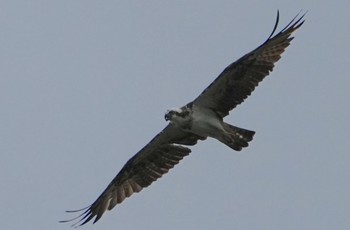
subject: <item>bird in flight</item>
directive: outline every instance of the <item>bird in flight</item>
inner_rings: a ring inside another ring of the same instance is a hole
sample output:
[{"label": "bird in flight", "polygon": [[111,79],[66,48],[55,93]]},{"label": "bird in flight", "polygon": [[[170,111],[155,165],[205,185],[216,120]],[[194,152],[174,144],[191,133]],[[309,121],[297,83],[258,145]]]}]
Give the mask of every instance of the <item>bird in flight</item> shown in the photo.
[{"label": "bird in flight", "polygon": [[208,137],[214,138],[234,150],[239,151],[246,147],[256,132],[234,126],[223,121],[224,117],[228,115],[230,111],[245,100],[265,77],[272,71],[275,63],[280,59],[281,55],[293,39],[292,33],[300,27],[304,22],[303,18],[305,14],[301,16],[297,15],[285,28],[275,35],[279,20],[279,14],[277,11],[277,18],[272,32],[265,42],[230,65],[193,101],[180,108],[167,110],[164,119],[170,123],[144,147],[129,160],[101,194],[92,204],[85,208],[68,212],[82,212],[78,217],[60,222],[67,222],[79,219],[73,226],[82,226],[94,218],[93,223],[97,222],[107,210],[110,210],[133,194],[139,192],[165,174],[192,151],[186,146],[193,146],[200,140],[204,140]]}]

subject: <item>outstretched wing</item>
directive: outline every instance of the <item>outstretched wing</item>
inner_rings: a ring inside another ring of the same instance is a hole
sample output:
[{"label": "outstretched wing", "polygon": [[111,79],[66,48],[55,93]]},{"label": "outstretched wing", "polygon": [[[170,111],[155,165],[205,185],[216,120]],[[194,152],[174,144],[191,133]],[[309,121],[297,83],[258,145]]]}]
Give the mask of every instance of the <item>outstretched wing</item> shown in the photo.
[{"label": "outstretched wing", "polygon": [[213,110],[222,117],[228,116],[230,110],[231,110],[244,101],[252,92],[255,88],[273,69],[274,65],[281,57],[281,55],[288,46],[293,38],[291,34],[301,26],[304,22],[302,19],[305,14],[298,18],[298,15],[281,31],[274,36],[273,35],[277,27],[279,19],[279,13],[277,13],[277,19],[273,30],[271,34],[265,42],[257,48],[249,53],[227,67],[193,102],[196,105],[206,107]]},{"label": "outstretched wing", "polygon": [[155,137],[142,149],[128,161],[114,179],[110,183],[104,191],[92,205],[82,209],[68,212],[75,212],[84,211],[79,216],[70,220],[59,222],[67,222],[81,218],[74,226],[83,225],[95,217],[94,223],[99,220],[106,210],[111,210],[115,205],[120,203],[126,198],[148,186],[170,170],[172,168],[182,159],[192,151],[182,145],[195,145],[199,139],[203,140],[206,138],[192,134],[186,133],[170,124],[166,128]]}]

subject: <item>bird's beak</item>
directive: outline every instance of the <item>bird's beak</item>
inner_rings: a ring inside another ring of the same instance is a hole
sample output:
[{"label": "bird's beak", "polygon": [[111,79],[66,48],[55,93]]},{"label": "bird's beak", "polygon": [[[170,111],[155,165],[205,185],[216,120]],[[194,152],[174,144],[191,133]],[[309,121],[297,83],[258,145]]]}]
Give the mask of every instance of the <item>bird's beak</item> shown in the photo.
[{"label": "bird's beak", "polygon": [[169,113],[165,114],[164,118],[165,118],[166,121],[170,120],[169,114],[167,114]]}]

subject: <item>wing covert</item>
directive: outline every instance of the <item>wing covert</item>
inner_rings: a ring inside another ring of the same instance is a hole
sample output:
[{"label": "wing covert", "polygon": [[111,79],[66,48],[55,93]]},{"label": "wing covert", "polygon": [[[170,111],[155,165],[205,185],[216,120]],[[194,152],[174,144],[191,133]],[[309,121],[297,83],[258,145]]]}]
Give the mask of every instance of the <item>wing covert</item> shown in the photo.
[{"label": "wing covert", "polygon": [[279,14],[277,14],[276,22],[273,30],[271,34],[265,42],[257,48],[228,66],[193,102],[194,104],[213,109],[216,113],[222,117],[228,116],[230,110],[231,110],[241,103],[253,92],[255,88],[273,69],[274,65],[281,57],[281,55],[288,46],[293,38],[291,34],[296,30],[304,23],[303,18],[305,14],[297,19],[298,15],[283,29],[273,37],[273,35],[277,27],[279,19]]},{"label": "wing covert", "polygon": [[68,220],[59,222],[67,222],[79,219],[73,226],[80,226],[85,224],[95,217],[93,223],[98,221],[106,210],[111,210],[116,205],[124,201],[124,199],[135,193],[140,192],[143,188],[147,187],[163,175],[165,174],[191,152],[191,150],[183,145],[195,145],[198,140],[204,140],[205,138],[192,134],[186,133],[175,127],[169,124],[166,128],[153,138],[149,144],[148,144],[130,159],[126,163],[118,174],[110,183],[101,195],[96,200],[94,203],[87,207],[82,209],[68,212],[77,212],[84,211],[78,217]]}]

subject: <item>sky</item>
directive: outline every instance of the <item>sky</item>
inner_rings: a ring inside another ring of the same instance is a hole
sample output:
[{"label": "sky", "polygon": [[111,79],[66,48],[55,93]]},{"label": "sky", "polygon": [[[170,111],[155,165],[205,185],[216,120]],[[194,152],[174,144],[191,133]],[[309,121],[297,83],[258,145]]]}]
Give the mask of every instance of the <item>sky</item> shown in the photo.
[{"label": "sky", "polygon": [[108,212],[95,224],[87,223],[81,229],[216,229],[260,229],[264,230],[315,229],[350,229],[350,143],[348,139],[350,127],[350,78],[349,74],[350,4],[348,0],[326,1],[299,0],[287,1],[196,1],[192,0],[166,1],[94,1],[86,0],[64,1],[16,1],[0,1],[0,149],[0,203],[1,229],[71,229],[70,224],[57,223],[75,216],[64,211],[86,207],[94,201],[127,161],[165,127],[164,113],[169,108],[181,106],[191,101],[208,86],[225,67],[262,43],[272,31],[278,8],[280,12],[280,30],[301,10],[307,11],[304,25],[294,34],[295,38],[270,76],[265,79],[248,99],[228,116],[225,121],[240,127],[257,131],[249,147],[238,153],[211,138],[192,147],[192,153],[161,179]]}]

